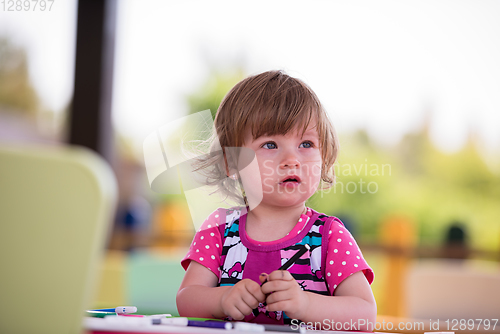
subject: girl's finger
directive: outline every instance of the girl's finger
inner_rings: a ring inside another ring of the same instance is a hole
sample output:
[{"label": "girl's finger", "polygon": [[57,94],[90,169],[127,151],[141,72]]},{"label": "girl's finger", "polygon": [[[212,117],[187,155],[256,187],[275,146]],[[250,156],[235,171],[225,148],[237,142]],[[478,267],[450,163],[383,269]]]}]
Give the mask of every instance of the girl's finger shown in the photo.
[{"label": "girl's finger", "polygon": [[290,301],[286,300],[285,301],[281,301],[273,303],[268,303],[266,307],[266,308],[269,312],[278,311],[284,311],[286,312],[288,308],[289,310]]},{"label": "girl's finger", "polygon": [[255,296],[249,293],[242,296],[242,300],[250,309],[250,311],[257,307],[259,304],[259,300],[257,300]]},{"label": "girl's finger", "polygon": [[272,292],[282,291],[292,289],[295,282],[291,281],[279,280],[275,280],[273,281],[269,281],[261,287],[263,293],[267,295],[268,294]]},{"label": "girl's finger", "polygon": [[250,314],[252,312],[252,308],[251,308],[242,300],[241,300],[236,304],[235,305],[235,314],[237,317],[238,318],[232,317],[232,318],[236,320],[243,320],[245,316],[246,315]]},{"label": "girl's finger", "polygon": [[284,301],[291,301],[292,299],[290,294],[289,291],[278,291],[271,294],[267,297],[266,302],[268,305],[271,304]]},{"label": "girl's finger", "polygon": [[283,270],[277,270],[268,275],[268,279],[269,281],[276,280],[285,280],[287,281],[294,280],[293,276],[291,275],[289,271]]},{"label": "girl's finger", "polygon": [[241,311],[240,311],[236,305],[234,305],[226,311],[226,315],[230,317],[235,320],[241,320],[245,317],[244,316]]},{"label": "girl's finger", "polygon": [[266,273],[261,273],[259,277],[259,279],[261,283],[261,285],[268,280],[268,276],[270,276]]}]

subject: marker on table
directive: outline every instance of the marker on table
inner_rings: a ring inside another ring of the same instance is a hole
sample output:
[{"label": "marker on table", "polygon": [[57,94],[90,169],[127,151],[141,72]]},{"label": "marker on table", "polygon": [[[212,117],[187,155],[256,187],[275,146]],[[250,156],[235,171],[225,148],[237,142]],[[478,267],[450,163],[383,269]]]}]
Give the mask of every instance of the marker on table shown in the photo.
[{"label": "marker on table", "polygon": [[293,327],[288,325],[268,324],[263,324],[265,331],[269,331],[288,332],[304,333],[306,332],[306,328],[299,326],[296,328]]},{"label": "marker on table", "polygon": [[116,316],[127,317],[139,317],[157,319],[162,318],[171,317],[171,314],[163,314],[145,315],[127,314],[116,314]]},{"label": "marker on table", "polygon": [[107,308],[90,310],[86,311],[91,313],[94,312],[102,312],[122,314],[129,314],[137,312],[137,307],[133,306],[118,306],[120,307],[112,308]]},{"label": "marker on table", "polygon": [[263,332],[265,331],[265,327],[263,325],[255,323],[236,322],[235,324],[234,322],[234,329],[238,331],[257,332]]},{"label": "marker on table", "polygon": [[237,322],[233,325],[235,330],[243,331],[256,332],[272,331],[279,332],[290,332],[299,333],[303,334],[306,333],[306,328],[298,326],[297,329],[287,325],[269,324],[263,324],[249,323]]},{"label": "marker on table", "polygon": [[152,324],[164,325],[185,326],[195,327],[214,328],[230,330],[233,328],[232,324],[228,322],[212,320],[201,321],[199,320],[192,320],[188,318],[182,317],[177,318],[171,318],[153,319]]}]

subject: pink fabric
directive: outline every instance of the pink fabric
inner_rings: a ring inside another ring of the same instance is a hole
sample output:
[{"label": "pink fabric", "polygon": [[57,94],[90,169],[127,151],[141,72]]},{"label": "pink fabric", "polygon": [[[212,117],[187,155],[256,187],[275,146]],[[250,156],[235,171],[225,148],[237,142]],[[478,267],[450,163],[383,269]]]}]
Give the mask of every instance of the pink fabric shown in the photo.
[{"label": "pink fabric", "polygon": [[351,275],[359,271],[363,272],[369,284],[373,282],[374,276],[373,272],[364,259],[360,250],[356,242],[348,230],[347,230],[341,222],[333,221],[329,232],[329,238],[327,256],[324,271],[326,276],[325,279],[329,287],[330,291],[333,295],[335,290],[342,281]]},{"label": "pink fabric", "polygon": [[[367,280],[371,284],[374,277],[373,272],[364,259],[358,246],[351,234],[339,221],[333,221],[329,232],[329,239],[326,262],[324,270],[326,276],[325,279],[332,294],[342,281],[354,273],[362,270]],[[189,265],[190,261],[195,261],[201,264],[207,268],[220,278],[220,259],[223,245],[218,227],[220,222],[219,212],[217,209],[207,218],[200,229],[196,234],[189,250],[185,258],[181,261],[182,267],[186,270]],[[308,216],[302,214],[301,219],[288,235],[281,239],[276,241],[266,242],[259,242],[251,240],[253,243],[261,245],[270,245],[280,243],[291,238],[305,226]],[[306,214],[311,215],[311,211],[309,209]],[[317,275],[322,275],[318,270]]]},{"label": "pink fabric", "polygon": [[263,246],[278,244],[288,240],[294,237],[299,233],[301,232],[303,228],[307,225],[308,221],[308,220],[312,214],[311,210],[307,209],[305,214],[302,214],[297,223],[294,227],[287,235],[282,238],[277,240],[264,242],[255,240],[250,238],[246,233],[246,231],[243,232],[245,233],[247,240],[256,245]]},{"label": "pink fabric", "polygon": [[181,264],[186,271],[191,261],[195,261],[206,267],[211,271],[220,279],[220,274],[219,270],[220,264],[220,259],[223,245],[220,233],[218,229],[219,221],[219,211],[216,210],[205,220],[200,229],[195,235],[193,241],[187,254],[181,262]]}]

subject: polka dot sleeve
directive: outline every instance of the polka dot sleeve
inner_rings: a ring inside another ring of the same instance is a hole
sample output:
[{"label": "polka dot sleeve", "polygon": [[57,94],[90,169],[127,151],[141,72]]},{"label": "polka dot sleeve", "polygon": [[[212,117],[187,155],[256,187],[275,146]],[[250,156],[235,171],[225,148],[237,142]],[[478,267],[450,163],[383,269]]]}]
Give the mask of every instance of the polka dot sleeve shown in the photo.
[{"label": "polka dot sleeve", "polygon": [[326,281],[329,287],[330,293],[334,294],[335,290],[342,281],[354,273],[362,270],[369,284],[371,284],[374,278],[373,272],[365,260],[356,242],[350,233],[337,218],[332,222],[329,234],[329,239],[326,260]]},{"label": "polka dot sleeve", "polygon": [[181,264],[186,271],[191,261],[195,261],[201,264],[210,270],[219,278],[221,273],[219,271],[222,246],[220,233],[218,228],[219,222],[219,213],[217,209],[205,220],[201,227],[196,233],[186,256],[182,259]]}]

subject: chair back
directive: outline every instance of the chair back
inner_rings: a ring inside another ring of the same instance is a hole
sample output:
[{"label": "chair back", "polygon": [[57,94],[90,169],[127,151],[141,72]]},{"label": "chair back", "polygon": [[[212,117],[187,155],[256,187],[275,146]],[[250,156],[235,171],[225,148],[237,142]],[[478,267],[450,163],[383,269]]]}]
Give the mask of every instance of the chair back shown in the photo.
[{"label": "chair back", "polygon": [[87,149],[72,147],[45,148],[9,147],[0,147],[0,333],[82,333],[82,317],[94,294],[93,290],[99,262],[115,209],[117,194],[116,180],[109,166],[99,157]]}]

